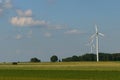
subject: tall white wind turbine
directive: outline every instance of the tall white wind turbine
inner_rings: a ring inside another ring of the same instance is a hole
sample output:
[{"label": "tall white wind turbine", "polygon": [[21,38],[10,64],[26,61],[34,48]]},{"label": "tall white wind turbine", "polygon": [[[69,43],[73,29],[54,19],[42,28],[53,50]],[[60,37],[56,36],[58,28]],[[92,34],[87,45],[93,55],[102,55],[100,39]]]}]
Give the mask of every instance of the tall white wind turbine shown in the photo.
[{"label": "tall white wind turbine", "polygon": [[96,38],[96,47],[95,45],[96,49],[97,61],[98,63],[99,61],[99,35],[102,36],[104,36],[104,34],[98,32],[98,28],[96,24],[95,26],[95,30],[96,30],[95,34],[93,34],[90,38],[93,43],[94,38]]}]

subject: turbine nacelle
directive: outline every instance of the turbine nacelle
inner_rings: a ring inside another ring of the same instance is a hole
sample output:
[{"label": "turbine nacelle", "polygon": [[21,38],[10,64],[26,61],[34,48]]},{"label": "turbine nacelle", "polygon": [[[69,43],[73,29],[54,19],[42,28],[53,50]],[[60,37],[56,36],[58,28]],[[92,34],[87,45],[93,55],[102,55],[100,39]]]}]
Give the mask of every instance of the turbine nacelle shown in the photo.
[{"label": "turbine nacelle", "polygon": [[98,26],[95,24],[96,35],[104,36],[104,34],[98,32]]},{"label": "turbine nacelle", "polygon": [[95,27],[96,33],[94,34],[90,37],[90,41],[94,42],[93,41],[93,40],[97,35],[99,38],[99,35],[103,37],[104,37],[104,34],[98,32],[98,28],[96,24],[95,23]]}]

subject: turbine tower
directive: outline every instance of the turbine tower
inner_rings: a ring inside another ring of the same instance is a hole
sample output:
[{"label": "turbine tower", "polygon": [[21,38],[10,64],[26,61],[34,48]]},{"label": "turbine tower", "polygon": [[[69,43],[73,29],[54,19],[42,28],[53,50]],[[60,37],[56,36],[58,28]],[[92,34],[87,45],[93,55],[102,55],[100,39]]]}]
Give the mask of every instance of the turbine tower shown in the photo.
[{"label": "turbine tower", "polygon": [[96,38],[96,47],[95,45],[96,49],[97,61],[98,63],[99,61],[99,35],[102,36],[104,36],[104,34],[98,32],[98,28],[96,24],[95,26],[95,30],[96,30],[95,34],[93,34],[90,38],[93,43],[94,38]]},{"label": "turbine tower", "polygon": [[90,45],[91,52],[89,53],[93,53],[93,49],[95,48],[95,45],[93,44]]}]

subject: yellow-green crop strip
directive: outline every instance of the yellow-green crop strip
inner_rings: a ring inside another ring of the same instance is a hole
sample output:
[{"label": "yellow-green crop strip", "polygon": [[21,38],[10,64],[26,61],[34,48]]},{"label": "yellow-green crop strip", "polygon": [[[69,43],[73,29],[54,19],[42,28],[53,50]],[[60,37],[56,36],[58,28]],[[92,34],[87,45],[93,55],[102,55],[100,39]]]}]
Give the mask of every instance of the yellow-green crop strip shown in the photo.
[{"label": "yellow-green crop strip", "polygon": [[120,80],[120,62],[89,62],[63,62],[51,63],[47,62],[49,63],[18,63],[17,65],[13,65],[10,63],[2,64],[1,62],[0,67],[0,80]]}]

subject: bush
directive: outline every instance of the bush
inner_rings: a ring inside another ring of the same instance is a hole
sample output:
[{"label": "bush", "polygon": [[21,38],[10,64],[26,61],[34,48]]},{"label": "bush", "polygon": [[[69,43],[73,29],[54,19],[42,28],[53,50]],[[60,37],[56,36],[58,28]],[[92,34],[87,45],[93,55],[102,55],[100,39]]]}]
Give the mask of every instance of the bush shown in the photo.
[{"label": "bush", "polygon": [[12,62],[13,65],[17,65],[19,63],[16,62]]},{"label": "bush", "polygon": [[41,60],[35,57],[33,58],[31,58],[30,62],[41,62]]}]

